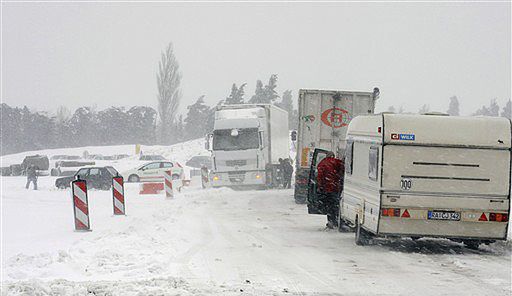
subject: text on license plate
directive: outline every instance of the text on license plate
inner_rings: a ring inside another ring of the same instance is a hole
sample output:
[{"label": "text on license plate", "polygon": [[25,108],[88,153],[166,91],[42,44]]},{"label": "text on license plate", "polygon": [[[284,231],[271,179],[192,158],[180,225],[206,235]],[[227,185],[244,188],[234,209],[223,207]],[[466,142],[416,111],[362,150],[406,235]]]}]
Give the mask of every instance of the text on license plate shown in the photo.
[{"label": "text on license plate", "polygon": [[460,212],[442,211],[428,211],[428,219],[431,220],[441,220],[460,221],[461,216]]}]

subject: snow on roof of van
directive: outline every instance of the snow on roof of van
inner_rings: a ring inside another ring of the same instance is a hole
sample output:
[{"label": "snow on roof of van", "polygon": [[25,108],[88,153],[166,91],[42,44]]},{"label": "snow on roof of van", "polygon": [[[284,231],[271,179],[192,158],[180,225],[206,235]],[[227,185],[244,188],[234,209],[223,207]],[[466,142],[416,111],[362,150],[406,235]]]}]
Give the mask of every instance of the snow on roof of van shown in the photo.
[{"label": "snow on roof of van", "polygon": [[359,116],[353,119],[349,127],[348,134],[363,136],[377,136],[382,139],[382,134],[378,134],[378,126],[383,127],[384,137],[384,143],[395,143],[417,145],[436,145],[467,146],[493,148],[510,149],[512,145],[511,122],[507,118],[491,117],[468,117],[437,115],[416,115],[394,114],[381,114],[370,116]]}]

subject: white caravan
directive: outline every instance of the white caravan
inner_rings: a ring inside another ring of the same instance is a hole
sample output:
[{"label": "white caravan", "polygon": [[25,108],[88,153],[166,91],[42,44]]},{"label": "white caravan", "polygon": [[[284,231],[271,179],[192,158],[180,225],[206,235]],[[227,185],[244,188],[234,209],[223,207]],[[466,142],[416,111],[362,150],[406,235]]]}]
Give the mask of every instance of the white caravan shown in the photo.
[{"label": "white caravan", "polygon": [[[479,244],[506,239],[510,209],[511,175],[511,143],[512,131],[510,119],[487,117],[455,117],[436,115],[413,115],[381,114],[370,116],[360,116],[352,120],[348,128],[345,167],[344,191],[340,203],[340,222],[355,227],[357,244],[365,244],[373,236],[442,237],[464,242],[468,247],[478,248]],[[316,164],[322,155],[321,151],[317,151]]]},{"label": "white caravan", "polygon": [[275,187],[278,183],[276,171],[279,165],[279,158],[289,158],[290,145],[288,123],[288,113],[282,109],[270,104],[240,104],[236,105],[220,105],[215,112],[214,129],[207,142],[207,148],[212,152],[212,170],[210,174],[211,184],[214,187],[228,186],[233,187],[250,187],[263,188]]}]

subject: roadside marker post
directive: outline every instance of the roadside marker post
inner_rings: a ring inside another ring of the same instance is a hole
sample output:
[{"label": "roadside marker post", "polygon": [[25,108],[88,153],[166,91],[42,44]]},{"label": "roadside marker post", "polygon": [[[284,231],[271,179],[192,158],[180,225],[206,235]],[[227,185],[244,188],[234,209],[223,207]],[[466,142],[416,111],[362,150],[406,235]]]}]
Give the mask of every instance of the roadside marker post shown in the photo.
[{"label": "roadside marker post", "polygon": [[170,170],[164,172],[164,186],[166,198],[170,199],[173,198],[173,190],[172,177],[172,173]]},{"label": "roadside marker post", "polygon": [[75,231],[92,231],[90,227],[89,212],[88,204],[87,185],[85,180],[81,180],[78,175],[76,180],[72,181],[71,187],[72,189],[73,203],[73,207],[75,226]]},{"label": "roadside marker post", "polygon": [[113,205],[113,211],[114,215],[126,215],[125,210],[125,206],[124,185],[124,181],[122,176],[117,175],[112,178],[112,183]]}]

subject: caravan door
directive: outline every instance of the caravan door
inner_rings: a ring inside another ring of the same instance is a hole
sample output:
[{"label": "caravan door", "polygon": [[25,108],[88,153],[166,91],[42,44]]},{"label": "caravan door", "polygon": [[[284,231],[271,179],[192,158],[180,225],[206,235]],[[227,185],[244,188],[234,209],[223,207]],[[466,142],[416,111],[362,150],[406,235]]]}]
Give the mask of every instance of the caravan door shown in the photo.
[{"label": "caravan door", "polygon": [[318,191],[317,182],[318,169],[317,168],[318,165],[327,155],[328,150],[316,148],[314,151],[311,163],[308,182],[308,193],[307,197],[308,211],[309,214],[320,214],[324,215],[328,213],[326,213]]}]

